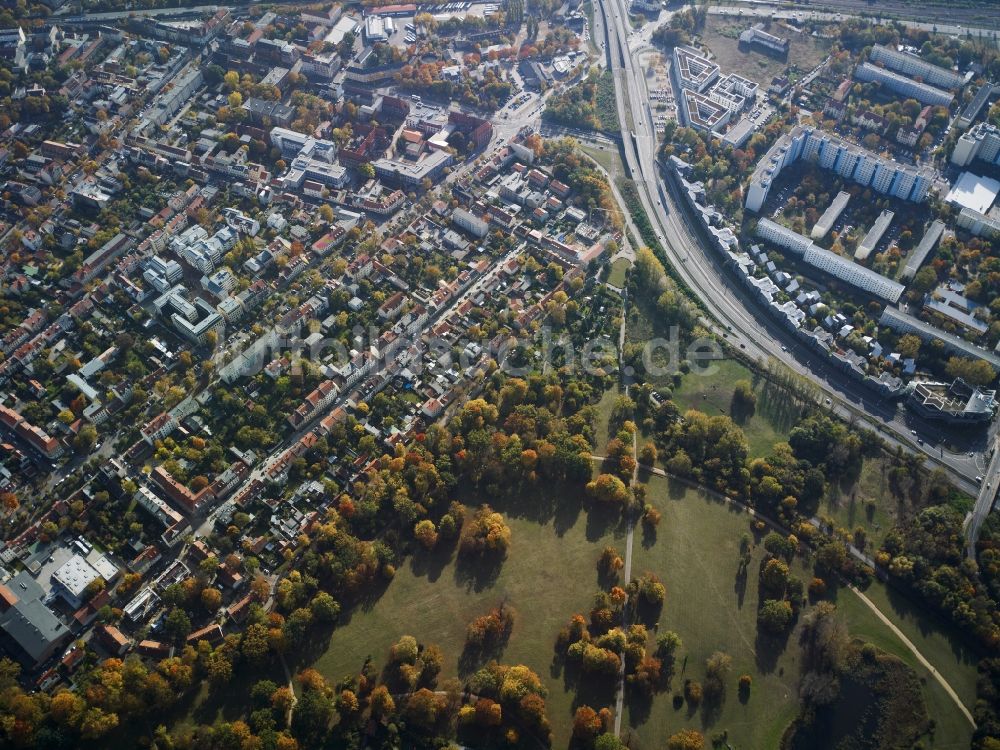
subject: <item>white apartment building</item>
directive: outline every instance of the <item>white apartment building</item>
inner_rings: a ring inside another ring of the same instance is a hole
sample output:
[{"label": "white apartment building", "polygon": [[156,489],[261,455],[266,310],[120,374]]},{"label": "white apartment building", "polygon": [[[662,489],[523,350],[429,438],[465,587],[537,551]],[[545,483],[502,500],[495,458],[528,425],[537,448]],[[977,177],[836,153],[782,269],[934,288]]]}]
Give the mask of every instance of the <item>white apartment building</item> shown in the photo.
[{"label": "white apartment building", "polygon": [[759,211],[767,197],[771,185],[783,168],[801,159],[813,161],[820,167],[834,171],[842,177],[872,188],[883,194],[914,202],[923,202],[934,180],[935,172],[927,167],[912,167],[883,158],[857,145],[810,126],[795,127],[776,142],[758,164],[747,188],[745,205],[748,210]]},{"label": "white apartment building", "polygon": [[808,238],[765,218],[758,221],[756,233],[761,239],[771,242],[796,253],[801,253],[804,262],[864,291],[893,303],[897,302],[905,289],[903,285],[853,261],[816,245]]},{"label": "white apartment building", "polygon": [[452,220],[456,225],[477,237],[484,237],[488,231],[488,223],[465,209],[461,208],[456,208],[452,215]]},{"label": "white apartment building", "polygon": [[951,162],[959,166],[966,166],[977,158],[989,163],[1000,164],[1000,129],[990,123],[982,122],[961,136],[956,143],[951,156]]},{"label": "white apartment building", "polygon": [[876,45],[872,48],[869,58],[873,63],[881,63],[887,68],[910,77],[918,76],[927,84],[947,89],[958,89],[965,79],[959,74],[923,60],[917,56],[910,54],[893,50],[881,45]]},{"label": "white apartment building", "polygon": [[936,87],[920,82],[869,63],[865,62],[857,66],[854,73],[854,79],[864,82],[877,82],[884,87],[902,96],[911,97],[924,104],[949,106],[954,98],[952,94]]}]

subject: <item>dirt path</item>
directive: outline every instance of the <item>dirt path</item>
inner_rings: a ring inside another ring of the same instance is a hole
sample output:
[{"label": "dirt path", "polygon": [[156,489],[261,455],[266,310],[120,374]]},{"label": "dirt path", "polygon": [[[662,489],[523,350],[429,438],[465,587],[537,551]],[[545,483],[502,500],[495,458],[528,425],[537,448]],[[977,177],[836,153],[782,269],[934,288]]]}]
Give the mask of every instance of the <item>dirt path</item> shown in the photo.
[{"label": "dirt path", "polygon": [[290,728],[292,724],[295,706],[297,702],[297,698],[294,687],[294,681],[291,674],[284,656],[284,654],[279,654],[282,666],[287,682],[287,686],[292,696],[292,700],[289,706],[286,717],[286,726]]},{"label": "dirt path", "polygon": [[848,585],[851,591],[890,629],[911,652],[922,666],[926,668],[945,691],[974,728],[977,726],[971,713],[947,681],[939,672],[922,654],[901,630],[861,591],[852,585]]}]

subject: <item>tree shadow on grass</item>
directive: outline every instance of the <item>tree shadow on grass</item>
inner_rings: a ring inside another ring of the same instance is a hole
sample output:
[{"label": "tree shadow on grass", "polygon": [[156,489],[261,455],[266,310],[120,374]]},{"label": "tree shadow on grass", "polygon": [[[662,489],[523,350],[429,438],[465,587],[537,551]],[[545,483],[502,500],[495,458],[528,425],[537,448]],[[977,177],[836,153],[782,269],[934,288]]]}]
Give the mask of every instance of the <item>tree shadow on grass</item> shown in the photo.
[{"label": "tree shadow on grass", "polygon": [[922,606],[903,590],[891,584],[886,584],[888,599],[896,617],[902,621],[911,620],[923,637],[942,636],[948,641],[953,656],[959,663],[969,666],[977,664],[982,657],[975,649],[967,643],[953,625],[938,614]]},{"label": "tree shadow on grass", "polygon": [[755,643],[756,667],[761,674],[769,674],[775,671],[779,659],[786,649],[790,633],[795,628],[791,625],[786,633],[778,635],[774,635],[763,632],[758,628]]},{"label": "tree shadow on grass", "polygon": [[655,475],[651,470],[641,463],[637,468],[637,477],[638,481],[644,484],[648,484],[650,478]]},{"label": "tree shadow on grass", "polygon": [[456,582],[465,587],[467,591],[481,592],[490,588],[494,585],[506,558],[506,554],[486,554],[478,555],[459,552],[454,576]]},{"label": "tree shadow on grass", "polygon": [[575,690],[572,706],[573,710],[583,705],[587,705],[597,710],[606,706],[613,708],[618,680],[612,679],[578,676],[573,683]]},{"label": "tree shadow on grass", "polygon": [[429,582],[436,582],[440,577],[444,569],[452,561],[455,550],[455,545],[453,541],[439,540],[438,544],[431,550],[427,550],[420,546],[415,549],[409,559],[410,569],[416,577],[426,577]]},{"label": "tree shadow on grass", "polygon": [[707,686],[705,687],[705,695],[700,705],[701,723],[704,728],[710,727],[717,723],[721,717],[724,708],[726,697],[724,687],[716,694],[711,694]]},{"label": "tree shadow on grass", "polygon": [[613,530],[624,526],[624,522],[621,509],[616,505],[609,505],[594,502],[590,504],[587,515],[586,539],[591,542],[596,542]]},{"label": "tree shadow on grass", "polygon": [[312,665],[330,650],[330,643],[335,627],[340,625],[339,621],[336,625],[316,626],[311,628],[304,639],[286,654],[286,663],[293,674],[300,670]]},{"label": "tree shadow on grass", "polygon": [[658,531],[656,526],[648,523],[644,523],[641,525],[642,531],[641,543],[644,549],[649,549],[656,543]]},{"label": "tree shadow on grass", "polygon": [[681,500],[685,498],[690,488],[686,483],[674,478],[668,478],[668,495],[671,500]]},{"label": "tree shadow on grass", "polygon": [[597,581],[599,588],[603,591],[609,591],[613,586],[617,586],[621,585],[621,579],[619,571],[606,569],[602,566],[598,564],[597,569]]},{"label": "tree shadow on grass", "polygon": [[788,432],[800,418],[803,410],[798,400],[785,389],[772,383],[768,380],[763,380],[763,385],[758,395],[756,412],[766,419],[777,430],[781,432]]},{"label": "tree shadow on grass", "polygon": [[458,660],[458,676],[464,680],[477,671],[491,660],[500,660],[507,644],[507,638],[502,643],[494,644],[488,647],[482,647],[466,641]]},{"label": "tree shadow on grass", "polygon": [[734,393],[729,406],[730,415],[734,422],[742,427],[755,415],[756,411],[755,404],[745,403],[737,397]]},{"label": "tree shadow on grass", "polygon": [[636,727],[646,723],[650,718],[653,700],[653,695],[646,691],[626,686],[626,690],[624,698],[624,703],[628,713],[628,722],[630,726]]},{"label": "tree shadow on grass", "polygon": [[560,502],[556,503],[553,518],[553,527],[555,532],[558,537],[562,537],[567,532],[575,526],[578,521],[582,509],[581,504],[568,494],[560,493],[562,498]]},{"label": "tree shadow on grass", "polygon": [[158,724],[171,716],[179,720],[184,717],[188,717],[199,724],[213,724],[219,721],[234,721],[246,715],[248,706],[252,704],[250,690],[255,683],[268,678],[280,686],[287,682],[277,658],[262,666],[251,668],[236,667],[233,671],[233,679],[224,685],[216,688],[210,687],[204,700],[196,702],[201,694],[197,689],[188,692],[184,698],[165,712],[161,711]]},{"label": "tree shadow on grass", "polygon": [[633,616],[634,620],[651,629],[658,626],[664,607],[663,603],[654,604],[646,601],[641,595],[636,598],[636,603],[633,612]]},{"label": "tree shadow on grass", "polygon": [[746,566],[741,565],[736,574],[734,584],[734,590],[737,596],[737,608],[742,609],[747,591],[748,575],[748,571]]},{"label": "tree shadow on grass", "polygon": [[527,520],[542,525],[552,522],[556,535],[561,537],[576,525],[582,508],[580,488],[564,483],[556,483],[533,487],[527,486],[512,490],[498,496],[489,496],[489,504],[496,510],[509,517]]}]

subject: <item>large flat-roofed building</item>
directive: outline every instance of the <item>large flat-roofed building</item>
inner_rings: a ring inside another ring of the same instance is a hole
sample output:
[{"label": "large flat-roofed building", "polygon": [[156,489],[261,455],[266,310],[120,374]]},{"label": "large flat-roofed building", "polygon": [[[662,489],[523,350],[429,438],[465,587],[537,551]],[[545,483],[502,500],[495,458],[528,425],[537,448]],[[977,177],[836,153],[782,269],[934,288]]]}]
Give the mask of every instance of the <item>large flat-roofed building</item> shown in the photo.
[{"label": "large flat-roofed building", "polygon": [[964,172],[956,182],[946,197],[946,202],[959,207],[985,214],[990,210],[1000,192],[1000,182],[991,178],[979,176],[969,172]]},{"label": "large flat-roofed building", "polygon": [[1000,218],[996,218],[968,208],[962,208],[956,219],[956,224],[962,228],[977,236],[995,237],[1000,235]]},{"label": "large flat-roofed building", "polygon": [[463,208],[456,208],[452,214],[452,220],[456,225],[475,236],[480,238],[486,235],[488,231],[488,223],[478,216]]},{"label": "large flat-roofed building", "polygon": [[813,227],[810,237],[817,240],[825,237],[846,207],[850,199],[850,194],[845,191],[840,191]]},{"label": "large flat-roofed building", "polygon": [[959,378],[950,384],[933,382],[917,382],[906,405],[925,418],[955,424],[985,422],[991,420],[997,408],[996,390],[985,390],[972,386]]},{"label": "large flat-roofed building", "polygon": [[406,187],[418,187],[425,178],[433,183],[443,176],[445,168],[452,164],[453,158],[449,152],[441,150],[435,150],[427,153],[418,161],[410,161],[399,159],[381,158],[372,163],[379,178],[392,184],[396,184]]},{"label": "large flat-roofed building", "polygon": [[743,111],[755,102],[758,84],[744,77],[734,74],[723,76],[708,92],[709,98],[713,101],[725,107],[731,112],[735,113]]},{"label": "large flat-roofed building", "polygon": [[917,56],[903,52],[896,51],[881,45],[874,45],[871,50],[869,58],[873,63],[880,63],[891,70],[913,77],[919,76],[925,83],[946,89],[957,89],[963,84],[964,78],[959,74],[923,60]]},{"label": "large flat-roofed building", "polygon": [[755,101],[758,86],[755,82],[738,75],[728,75],[720,79],[720,67],[692,47],[680,46],[674,48],[672,72],[678,96],[678,107],[681,124],[706,132],[719,132],[728,124],[734,115],[742,111]]},{"label": "large flat-roofed building", "polygon": [[899,95],[913,98],[924,104],[946,106],[950,105],[954,97],[951,93],[925,83],[920,82],[869,63],[865,62],[857,66],[854,73],[854,78],[859,81],[866,82],[876,82]]},{"label": "large flat-roofed building", "polygon": [[911,167],[880,156],[846,140],[811,126],[798,125],[778,140],[758,163],[746,192],[746,209],[758,212],[765,201],[771,186],[783,168],[801,159],[810,161],[847,179],[872,188],[881,193],[913,202],[923,202],[936,176],[934,170],[924,167]]},{"label": "large flat-roofed building", "polygon": [[100,577],[106,582],[114,578],[118,570],[103,556],[92,558],[92,562],[77,553],[69,558],[65,563],[52,573],[52,582],[57,593],[71,606],[75,608],[81,606],[87,587]]},{"label": "large flat-roofed building", "polygon": [[813,244],[811,240],[789,228],[768,219],[761,219],[758,223],[756,232],[758,237],[765,241],[791,251],[799,256],[803,255],[809,246]]},{"label": "large flat-roofed building", "polygon": [[898,301],[904,290],[903,285],[888,278],[851,260],[816,245],[811,245],[804,254],[803,260],[813,266],[834,276],[839,279],[873,295],[894,303]]},{"label": "large flat-roofed building", "polygon": [[720,71],[719,66],[701,54],[697,49],[682,45],[674,48],[672,71],[678,84],[681,89],[702,92],[719,77]]},{"label": "large flat-roofed building", "polygon": [[886,306],[880,318],[880,325],[888,327],[900,333],[911,333],[926,341],[940,341],[944,346],[946,351],[959,356],[983,360],[990,364],[995,370],[1000,371],[1000,357],[965,340],[890,306]]},{"label": "large flat-roofed building", "polygon": [[732,113],[728,108],[712,100],[709,96],[692,90],[682,90],[680,98],[680,110],[682,124],[705,132],[714,132],[722,128],[730,121]]},{"label": "large flat-roofed building", "polygon": [[930,295],[925,298],[924,305],[925,309],[980,335],[986,334],[989,327],[985,319],[976,316],[977,309],[981,311],[982,307],[948,285],[941,285]]},{"label": "large flat-roofed building", "polygon": [[44,603],[45,591],[31,576],[27,571],[22,571],[6,583],[0,585],[0,629],[18,648],[18,654],[23,656],[23,660],[32,666],[37,666],[48,660],[72,635],[71,631]]},{"label": "large flat-roofed building", "polygon": [[757,234],[761,239],[776,244],[801,256],[804,262],[866,292],[894,303],[898,301],[904,290],[903,285],[853,261],[816,245],[810,239],[799,234],[768,219],[764,218],[759,221],[757,227]]},{"label": "large flat-roofed building", "polygon": [[986,83],[978,90],[976,94],[969,102],[956,119],[955,124],[958,129],[965,129],[970,127],[983,108],[993,95],[1000,92],[1000,85],[996,84]]}]

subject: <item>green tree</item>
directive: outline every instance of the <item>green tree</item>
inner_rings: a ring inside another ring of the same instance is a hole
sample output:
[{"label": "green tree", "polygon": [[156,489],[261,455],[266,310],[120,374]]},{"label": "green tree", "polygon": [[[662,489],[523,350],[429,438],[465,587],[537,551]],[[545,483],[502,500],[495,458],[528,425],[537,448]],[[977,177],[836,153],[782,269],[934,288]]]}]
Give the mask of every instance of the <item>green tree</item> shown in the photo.
[{"label": "green tree", "polygon": [[792,620],[793,614],[790,603],[783,600],[767,599],[758,612],[758,627],[771,634],[778,634],[786,632]]}]

